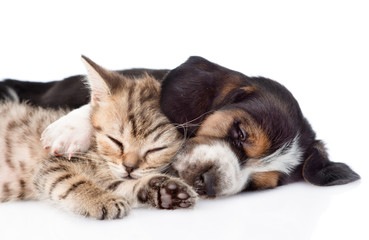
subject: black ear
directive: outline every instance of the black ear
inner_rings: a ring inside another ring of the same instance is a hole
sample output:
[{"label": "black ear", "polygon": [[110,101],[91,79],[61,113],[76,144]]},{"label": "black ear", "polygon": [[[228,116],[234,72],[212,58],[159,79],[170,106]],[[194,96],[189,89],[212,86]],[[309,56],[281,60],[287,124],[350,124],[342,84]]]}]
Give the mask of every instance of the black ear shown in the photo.
[{"label": "black ear", "polygon": [[321,186],[325,186],[340,185],[349,183],[360,179],[360,176],[352,170],[350,167],[343,163],[331,162],[328,157],[327,153],[322,142],[317,141],[310,150],[311,152],[309,156],[305,161],[303,167],[303,176],[304,180],[315,185]]},{"label": "black ear", "polygon": [[212,111],[240,100],[254,90],[244,81],[245,76],[242,74],[211,62],[201,57],[190,57],[186,62],[169,72],[162,84],[161,101],[160,100],[161,108],[168,118],[174,123],[179,125],[179,130],[187,133],[190,137],[196,132],[199,126],[207,115],[212,113]]},{"label": "black ear", "polygon": [[218,66],[200,57],[190,57],[187,61],[175,69],[171,70],[162,83],[162,88],[160,104],[163,111],[172,122],[178,124],[184,124],[182,129],[178,128],[183,132],[186,131],[188,135],[193,135],[196,131],[199,125],[205,117],[205,113],[211,109],[213,99],[216,93],[215,89],[217,85],[214,81]]}]

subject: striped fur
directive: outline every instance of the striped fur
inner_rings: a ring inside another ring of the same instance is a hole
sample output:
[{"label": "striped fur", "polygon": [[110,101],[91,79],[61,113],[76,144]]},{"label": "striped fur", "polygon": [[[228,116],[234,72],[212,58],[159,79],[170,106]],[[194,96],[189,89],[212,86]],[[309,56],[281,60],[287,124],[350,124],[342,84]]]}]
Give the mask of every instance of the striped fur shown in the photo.
[{"label": "striped fur", "polygon": [[0,106],[1,119],[0,134],[0,201],[8,201],[26,199],[33,199],[37,198],[37,193],[32,183],[36,168],[43,159],[47,159],[48,155],[48,151],[43,148],[39,140],[41,133],[46,126],[66,113],[62,111],[55,111],[38,108],[28,107],[26,104],[10,103],[2,103]]},{"label": "striped fur", "polygon": [[60,206],[77,214],[97,219],[112,219],[121,218],[126,215],[132,207],[149,206],[166,209],[185,208],[193,206],[197,198],[195,192],[181,180],[163,175],[158,173],[166,168],[170,161],[181,145],[182,140],[176,129],[159,110],[160,84],[155,80],[148,76],[132,80],[107,71],[85,57],[86,66],[89,72],[88,80],[91,87],[92,109],[90,119],[94,129],[92,145],[86,153],[76,153],[70,160],[66,157],[52,157],[48,149],[44,149],[39,139],[43,130],[54,121],[64,115],[65,111],[47,110],[30,106],[26,104],[5,102],[0,104],[1,121],[0,132],[0,202],[21,200],[42,199],[50,200]]}]

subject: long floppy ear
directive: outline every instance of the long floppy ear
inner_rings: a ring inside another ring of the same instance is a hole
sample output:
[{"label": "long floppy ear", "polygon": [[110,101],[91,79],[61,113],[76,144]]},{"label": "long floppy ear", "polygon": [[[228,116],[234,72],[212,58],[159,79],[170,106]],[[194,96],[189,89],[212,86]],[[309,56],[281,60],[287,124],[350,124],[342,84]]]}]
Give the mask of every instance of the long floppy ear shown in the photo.
[{"label": "long floppy ear", "polygon": [[161,102],[160,100],[161,108],[166,115],[173,123],[178,124],[181,131],[185,132],[190,136],[194,134],[205,117],[214,110],[220,107],[242,99],[252,91],[252,88],[248,87],[244,80],[246,76],[234,71],[213,63],[201,57],[193,56],[180,66],[170,71],[162,83]]},{"label": "long floppy ear", "polygon": [[107,97],[111,95],[114,90],[121,81],[119,75],[116,73],[105,69],[94,62],[90,59],[82,55],[82,60],[85,65],[87,72],[87,84],[89,85],[91,92],[91,104],[96,105]]},{"label": "long floppy ear", "polygon": [[332,162],[329,159],[323,143],[317,140],[312,147],[310,151],[311,152],[308,158],[305,160],[302,171],[304,180],[315,185],[322,186],[328,186],[346,184],[360,179],[360,176],[344,163]]}]

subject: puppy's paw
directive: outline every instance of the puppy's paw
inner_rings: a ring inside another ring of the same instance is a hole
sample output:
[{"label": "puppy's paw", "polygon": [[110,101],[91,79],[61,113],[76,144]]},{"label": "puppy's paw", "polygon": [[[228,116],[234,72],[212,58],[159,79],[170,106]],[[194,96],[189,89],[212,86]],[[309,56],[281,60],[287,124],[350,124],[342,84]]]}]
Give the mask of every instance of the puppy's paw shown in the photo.
[{"label": "puppy's paw", "polygon": [[89,113],[85,111],[86,110],[81,108],[75,110],[64,116],[48,126],[44,131],[41,136],[41,140],[44,148],[49,149],[52,155],[61,156],[63,155],[71,158],[74,153],[82,152],[86,152],[90,146],[92,133],[92,127],[89,118]]},{"label": "puppy's paw", "polygon": [[162,175],[151,177],[151,179],[148,182],[138,193],[138,198],[141,203],[149,203],[150,205],[160,209],[171,209],[186,208],[193,207],[197,201],[198,198],[196,192],[188,185],[179,179],[169,177]]}]

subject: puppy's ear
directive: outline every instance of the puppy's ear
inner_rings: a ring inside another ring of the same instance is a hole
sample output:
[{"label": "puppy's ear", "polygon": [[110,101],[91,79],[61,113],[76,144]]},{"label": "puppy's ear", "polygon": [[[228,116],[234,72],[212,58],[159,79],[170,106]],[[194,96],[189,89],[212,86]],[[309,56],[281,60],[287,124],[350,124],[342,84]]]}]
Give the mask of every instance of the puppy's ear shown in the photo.
[{"label": "puppy's ear", "polygon": [[161,108],[170,120],[182,127],[182,132],[185,132],[191,136],[196,132],[199,126],[206,116],[214,110],[223,106],[239,100],[243,98],[253,90],[250,86],[249,88],[243,79],[247,77],[239,73],[213,63],[201,57],[190,57],[186,62],[169,72],[162,85],[161,102]]},{"label": "puppy's ear", "polygon": [[192,136],[196,131],[198,127],[197,126],[204,118],[203,114],[209,110],[214,96],[214,90],[215,86],[212,82],[215,69],[211,67],[212,63],[200,57],[190,57],[187,61],[178,67],[170,71],[169,73],[162,83],[162,88],[160,104],[163,111],[172,122],[178,124],[184,124],[180,130]]},{"label": "puppy's ear", "polygon": [[312,184],[320,186],[325,186],[340,185],[349,183],[360,179],[360,176],[344,163],[331,162],[329,159],[323,143],[319,141],[315,141],[317,142],[312,146],[310,155],[305,161],[303,167],[303,176],[304,180]]}]

